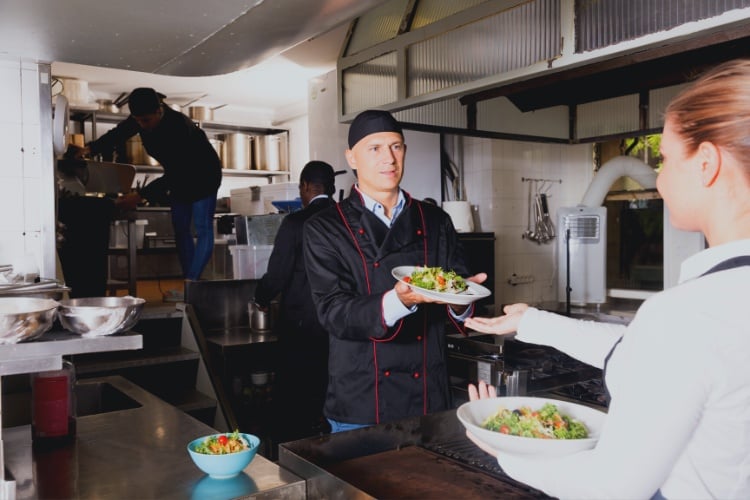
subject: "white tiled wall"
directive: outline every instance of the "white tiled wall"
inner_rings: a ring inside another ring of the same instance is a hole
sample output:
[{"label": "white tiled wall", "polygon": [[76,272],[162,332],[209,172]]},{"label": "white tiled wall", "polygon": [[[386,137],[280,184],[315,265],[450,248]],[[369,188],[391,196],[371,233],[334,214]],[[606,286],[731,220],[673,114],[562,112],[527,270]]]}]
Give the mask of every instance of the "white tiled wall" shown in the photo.
[{"label": "white tiled wall", "polygon": [[[496,306],[499,312],[500,305],[517,302],[537,303],[557,300],[557,274],[554,242],[540,244],[521,237],[527,228],[529,215],[529,187],[536,188],[538,184],[522,181],[523,178],[561,180],[546,185],[550,215],[555,223],[557,207],[578,205],[593,176],[592,145],[559,145],[485,139],[466,137],[464,141],[464,168],[466,196],[475,208],[476,231],[494,232],[496,237],[495,252],[496,274],[495,278]],[[511,285],[506,282],[513,274],[532,277],[532,283]]]},{"label": "white tiled wall", "polygon": [[51,221],[54,217],[54,188],[51,174],[47,171],[51,164],[51,144],[43,144],[43,128],[41,122],[40,100],[39,65],[13,58],[0,58],[0,133],[0,149],[3,159],[0,163],[0,264],[30,262],[47,277],[54,277],[54,236]]}]

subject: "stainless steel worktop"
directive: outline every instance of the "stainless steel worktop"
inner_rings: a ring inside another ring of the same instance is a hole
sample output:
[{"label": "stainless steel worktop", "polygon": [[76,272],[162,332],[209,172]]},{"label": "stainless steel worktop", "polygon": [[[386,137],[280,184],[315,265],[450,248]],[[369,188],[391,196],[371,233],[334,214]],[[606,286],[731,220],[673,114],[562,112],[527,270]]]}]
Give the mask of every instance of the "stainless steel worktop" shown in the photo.
[{"label": "stainless steel worktop", "polygon": [[217,481],[208,477],[194,465],[186,450],[187,443],[197,437],[212,434],[215,430],[166,403],[121,377],[98,378],[83,383],[107,383],[137,403],[139,407],[77,417],[77,438],[74,443],[49,451],[32,450],[30,426],[13,427],[4,431],[5,459],[7,468],[15,478],[17,500],[49,497],[113,499],[134,498],[238,498],[305,498],[305,482],[301,479],[258,454],[238,478]]},{"label": "stainless steel worktop", "polygon": [[547,499],[547,495],[512,479],[501,470],[495,459],[481,450],[467,438],[463,427],[456,416],[456,410],[450,410],[349,431],[283,443],[279,447],[279,465],[306,479],[308,498],[366,499],[381,498],[472,498]]},{"label": "stainless steel worktop", "polygon": [[86,337],[66,331],[53,329],[36,340],[14,344],[0,345],[0,376],[60,369],[63,355],[124,350],[142,349],[142,336],[131,332],[115,335],[92,337]]}]

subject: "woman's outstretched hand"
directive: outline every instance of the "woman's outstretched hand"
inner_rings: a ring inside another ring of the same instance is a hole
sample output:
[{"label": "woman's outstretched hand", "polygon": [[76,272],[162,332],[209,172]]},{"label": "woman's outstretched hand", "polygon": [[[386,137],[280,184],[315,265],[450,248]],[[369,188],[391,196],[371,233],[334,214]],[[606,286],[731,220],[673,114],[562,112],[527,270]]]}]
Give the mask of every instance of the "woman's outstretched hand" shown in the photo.
[{"label": "woman's outstretched hand", "polygon": [[474,317],[466,319],[464,323],[467,328],[470,328],[479,332],[500,335],[512,333],[516,331],[523,315],[529,306],[524,303],[518,303],[503,307],[504,315],[491,318]]}]

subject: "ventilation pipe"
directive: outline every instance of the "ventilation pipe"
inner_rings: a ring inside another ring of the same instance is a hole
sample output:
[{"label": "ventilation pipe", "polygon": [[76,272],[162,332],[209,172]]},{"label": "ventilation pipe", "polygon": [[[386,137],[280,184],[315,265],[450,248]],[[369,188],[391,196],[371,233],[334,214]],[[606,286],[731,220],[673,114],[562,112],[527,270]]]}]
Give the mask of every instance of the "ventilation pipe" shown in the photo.
[{"label": "ventilation pipe", "polygon": [[618,156],[604,163],[585,193],[580,205],[591,207],[597,207],[602,205],[610,188],[615,181],[621,177],[626,176],[631,178],[639,184],[645,189],[651,189],[656,187],[656,173],[652,168],[642,161],[632,156]]}]

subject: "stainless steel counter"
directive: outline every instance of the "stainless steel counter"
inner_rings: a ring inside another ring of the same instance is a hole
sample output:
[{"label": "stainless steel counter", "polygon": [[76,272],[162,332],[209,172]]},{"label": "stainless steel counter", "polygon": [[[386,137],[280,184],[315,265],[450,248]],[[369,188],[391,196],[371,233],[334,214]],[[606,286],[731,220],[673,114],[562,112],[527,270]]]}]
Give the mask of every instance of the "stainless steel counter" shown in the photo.
[{"label": "stainless steel counter", "polygon": [[238,326],[236,327],[204,331],[208,343],[217,345],[223,349],[241,346],[273,342],[278,342],[278,337],[270,331],[262,332],[256,331],[247,326]]},{"label": "stainless steel counter", "polygon": [[308,498],[364,499],[381,498],[473,498],[546,499],[547,495],[512,479],[501,470],[494,458],[482,451],[469,440],[454,410],[450,410],[344,432],[283,443],[279,446],[279,465],[306,479]]},{"label": "stainless steel counter", "polygon": [[33,341],[4,345],[0,345],[0,376],[60,369],[63,355],[124,350],[133,350],[142,348],[142,339],[141,335],[131,332],[115,335],[92,337],[85,337],[62,330],[51,330]]},{"label": "stainless steel counter", "polygon": [[217,432],[211,428],[159,399],[121,377],[104,377],[83,383],[108,383],[141,406],[77,418],[77,437],[74,443],[49,451],[32,450],[30,426],[7,428],[4,433],[6,467],[16,479],[16,499],[57,498],[95,498],[99,499],[148,498],[234,498],[238,497],[296,499],[305,498],[305,482],[301,479],[258,454],[238,478],[217,481],[208,477],[194,465],[186,450],[187,443],[193,439]]}]

